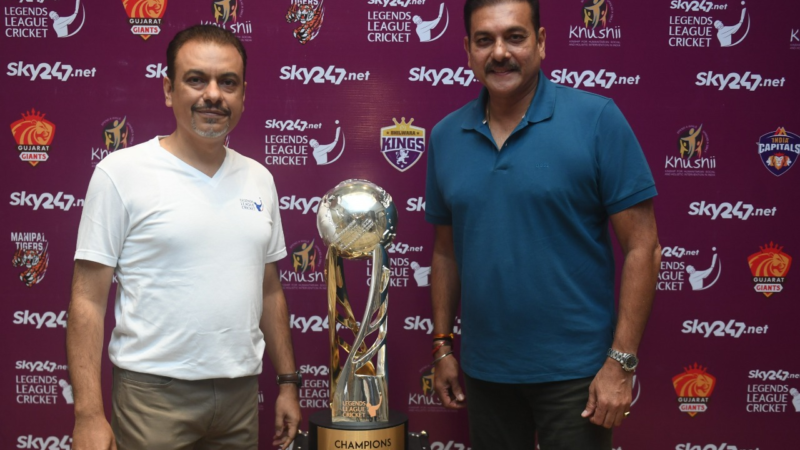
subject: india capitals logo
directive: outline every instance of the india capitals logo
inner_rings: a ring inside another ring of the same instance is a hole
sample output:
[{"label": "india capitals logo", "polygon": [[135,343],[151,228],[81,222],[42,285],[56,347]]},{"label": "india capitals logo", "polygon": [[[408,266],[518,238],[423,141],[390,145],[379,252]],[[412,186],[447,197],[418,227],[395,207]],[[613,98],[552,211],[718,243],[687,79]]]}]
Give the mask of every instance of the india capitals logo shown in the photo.
[{"label": "india capitals logo", "polygon": [[103,128],[103,138],[106,149],[109,153],[130,146],[133,142],[133,128],[128,124],[126,116],[121,119],[117,117],[108,119],[102,124]]},{"label": "india capitals logo", "polygon": [[782,292],[786,276],[791,266],[792,257],[782,251],[783,247],[779,247],[770,241],[770,245],[760,246],[760,251],[749,256],[748,261],[753,278],[755,292],[762,292],[766,297],[770,297],[774,293]]},{"label": "india capitals logo", "polygon": [[291,0],[291,4],[285,16],[287,23],[292,23],[299,22],[301,25],[294,29],[293,35],[301,44],[305,44],[312,40],[318,35],[324,19],[324,13],[323,0]]},{"label": "india capitals logo", "polygon": [[388,162],[399,171],[404,172],[420,160],[425,150],[425,129],[411,125],[414,120],[413,118],[406,124],[404,116],[399,124],[393,117],[394,126],[386,127],[381,128],[381,152]]},{"label": "india capitals logo", "polygon": [[688,413],[690,417],[695,417],[698,413],[707,411],[707,406],[716,383],[716,378],[707,372],[707,369],[695,363],[694,365],[684,369],[683,373],[677,375],[672,378],[673,385],[678,396],[679,411]]},{"label": "india capitals logo", "polygon": [[29,163],[33,166],[49,159],[49,153],[56,129],[55,124],[45,119],[45,115],[32,109],[30,111],[22,114],[22,118],[12,123],[10,127],[17,144],[17,148],[20,153],[20,159]]},{"label": "india capitals logo", "polygon": [[760,137],[758,143],[758,149],[759,155],[766,168],[775,176],[781,176],[789,170],[800,154],[800,136],[791,132],[787,132],[785,128],[779,127],[776,131],[765,134]]},{"label": "india capitals logo", "polygon": [[160,27],[167,5],[167,0],[122,0],[123,5],[129,18],[132,34],[141,36],[146,41],[150,36],[159,34],[161,30]]}]

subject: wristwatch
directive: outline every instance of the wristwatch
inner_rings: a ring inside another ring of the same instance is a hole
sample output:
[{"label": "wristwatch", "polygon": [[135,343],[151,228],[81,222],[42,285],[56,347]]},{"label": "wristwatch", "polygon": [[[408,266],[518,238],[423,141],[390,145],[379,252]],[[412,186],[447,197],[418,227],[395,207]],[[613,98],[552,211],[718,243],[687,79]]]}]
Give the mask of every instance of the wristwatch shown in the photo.
[{"label": "wristwatch", "polygon": [[299,389],[302,385],[302,374],[298,371],[288,374],[278,374],[276,378],[276,382],[278,385],[283,384],[294,384],[298,386]]},{"label": "wristwatch", "polygon": [[621,364],[623,370],[627,372],[633,372],[637,368],[639,361],[637,357],[633,354],[629,353],[624,353],[610,348],[607,353],[607,356],[617,361]]}]

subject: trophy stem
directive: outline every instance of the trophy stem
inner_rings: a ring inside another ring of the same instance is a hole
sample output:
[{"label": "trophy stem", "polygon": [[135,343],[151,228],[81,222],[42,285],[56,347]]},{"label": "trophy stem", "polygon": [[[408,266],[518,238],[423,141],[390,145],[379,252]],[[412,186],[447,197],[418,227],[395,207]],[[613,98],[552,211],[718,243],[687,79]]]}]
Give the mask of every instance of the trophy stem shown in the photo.
[{"label": "trophy stem", "polygon": [[[384,246],[379,244],[372,252],[373,271],[370,283],[370,289],[363,318],[360,324],[355,322],[345,288],[342,259],[332,247],[328,252],[326,265],[329,300],[329,335],[331,339],[331,395],[332,421],[340,422],[388,421],[388,395],[385,376],[385,345],[387,329],[388,288],[390,276],[390,260]],[[353,332],[355,337],[351,346],[337,333],[337,323]],[[367,349],[365,343],[366,337],[378,331],[376,341]],[[344,364],[340,367],[340,347],[349,353]],[[345,310],[345,316],[340,315],[338,308],[340,304]],[[376,364],[371,361],[377,355]]]}]

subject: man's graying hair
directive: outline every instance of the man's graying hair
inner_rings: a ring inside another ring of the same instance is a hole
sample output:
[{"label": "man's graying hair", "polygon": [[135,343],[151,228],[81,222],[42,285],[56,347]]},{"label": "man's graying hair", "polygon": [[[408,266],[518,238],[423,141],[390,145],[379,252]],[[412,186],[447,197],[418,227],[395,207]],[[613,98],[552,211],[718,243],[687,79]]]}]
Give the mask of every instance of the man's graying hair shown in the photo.
[{"label": "man's graying hair", "polygon": [[243,63],[243,80],[246,73],[247,59],[246,52],[240,40],[231,32],[222,28],[212,25],[196,25],[177,33],[168,46],[166,55],[167,57],[167,75],[174,88],[175,76],[175,60],[178,52],[182,46],[188,42],[193,41],[212,43],[220,45],[231,45],[236,48],[242,59]]},{"label": "man's graying hair", "polygon": [[472,15],[476,10],[487,6],[491,6],[504,3],[511,3],[515,2],[520,3],[528,3],[532,12],[532,21],[534,28],[534,30],[537,35],[540,27],[539,4],[539,0],[466,0],[464,7],[464,22],[465,28],[468,38],[471,38],[471,21]]}]

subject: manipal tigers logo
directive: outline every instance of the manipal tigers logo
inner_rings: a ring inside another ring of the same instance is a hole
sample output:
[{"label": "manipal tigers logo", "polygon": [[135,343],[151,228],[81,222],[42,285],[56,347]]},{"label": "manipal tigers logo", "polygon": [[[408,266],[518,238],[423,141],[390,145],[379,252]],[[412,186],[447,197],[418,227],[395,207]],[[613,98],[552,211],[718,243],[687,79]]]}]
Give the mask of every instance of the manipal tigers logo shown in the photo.
[{"label": "manipal tigers logo", "polygon": [[27,287],[31,287],[41,282],[45,276],[49,263],[49,255],[46,250],[40,252],[35,250],[26,250],[20,249],[15,252],[12,262],[14,267],[22,267],[25,269],[20,273],[19,278]]},{"label": "manipal tigers logo", "polygon": [[161,30],[160,27],[167,5],[167,0],[122,0],[123,5],[128,16],[131,27],[131,32],[135,35],[139,35],[146,41],[150,36],[159,34]]},{"label": "manipal tigers logo", "polygon": [[45,119],[45,114],[32,109],[30,111],[22,114],[22,118],[12,123],[10,127],[15,140],[17,144],[17,149],[20,153],[20,159],[29,163],[34,166],[49,159],[49,153],[55,133],[56,125]]},{"label": "manipal tigers logo", "polygon": [[716,384],[716,378],[707,372],[707,369],[695,363],[694,365],[684,369],[684,372],[673,377],[672,382],[678,398],[679,407],[680,411],[685,412],[691,417],[695,417],[698,413],[707,411],[708,402]]},{"label": "manipal tigers logo", "polygon": [[748,263],[752,273],[755,291],[763,293],[766,297],[770,297],[774,293],[782,292],[786,276],[791,266],[792,258],[791,256],[783,252],[783,247],[771,243],[760,247],[760,251],[753,254],[748,257]]},{"label": "manipal tigers logo", "polygon": [[291,4],[285,16],[287,23],[291,23],[300,22],[300,25],[293,32],[294,37],[302,44],[305,44],[312,40],[318,35],[324,19],[324,8],[322,0],[292,0]]}]

